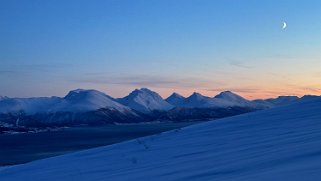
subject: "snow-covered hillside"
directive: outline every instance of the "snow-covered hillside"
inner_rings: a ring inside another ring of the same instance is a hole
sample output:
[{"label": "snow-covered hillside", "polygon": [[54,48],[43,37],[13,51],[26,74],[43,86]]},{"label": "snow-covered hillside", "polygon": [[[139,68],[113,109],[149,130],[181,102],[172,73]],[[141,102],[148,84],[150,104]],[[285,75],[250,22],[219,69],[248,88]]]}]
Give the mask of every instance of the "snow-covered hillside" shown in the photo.
[{"label": "snow-covered hillside", "polygon": [[182,106],[180,105],[184,104],[186,98],[175,92],[173,93],[167,98],[164,100],[166,101],[172,105],[175,106]]},{"label": "snow-covered hillside", "polygon": [[246,106],[244,107],[249,106],[247,107],[253,106],[254,108],[254,104],[250,103],[252,102],[230,91],[223,91],[225,92],[221,92],[213,98],[220,99],[230,102],[231,105],[236,106]]},{"label": "snow-covered hillside", "polygon": [[142,89],[137,89],[132,92],[127,96],[118,100],[121,104],[125,105],[133,109],[144,113],[148,113],[155,110],[166,111],[174,107],[174,106],[163,100],[161,96],[155,92],[152,91],[146,88],[140,88]]},{"label": "snow-covered hillside", "polygon": [[62,101],[62,98],[56,97],[38,97],[36,98],[5,98],[1,100],[0,101],[0,113],[15,113],[21,111],[23,111],[28,114],[32,114],[42,112],[46,112],[56,105],[57,104]]},{"label": "snow-covered hillside", "polygon": [[176,130],[161,134],[138,139],[113,145],[52,158],[33,162],[27,164],[3,168],[0,171],[0,181],[38,181],[75,180],[79,181],[120,180],[168,180],[206,180],[243,181],[282,181],[286,180],[297,181],[313,181],[321,179],[321,98],[316,98],[311,100],[303,101],[290,105],[213,121]]}]

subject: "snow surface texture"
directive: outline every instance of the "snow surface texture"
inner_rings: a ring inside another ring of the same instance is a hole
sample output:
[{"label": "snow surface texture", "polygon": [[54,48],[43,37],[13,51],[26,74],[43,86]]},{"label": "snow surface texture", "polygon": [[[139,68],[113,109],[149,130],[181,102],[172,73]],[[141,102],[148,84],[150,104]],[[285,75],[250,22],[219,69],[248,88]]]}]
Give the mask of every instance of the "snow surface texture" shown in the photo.
[{"label": "snow surface texture", "polygon": [[183,181],[190,180],[258,181],[282,181],[286,180],[297,181],[313,181],[321,179],[321,98],[316,98],[311,100],[303,101],[290,105],[213,121],[176,130],[108,146],[32,162],[27,164],[9,167],[5,167],[0,170],[0,181],[38,181],[75,180],[80,181],[121,180],[167,180]]}]

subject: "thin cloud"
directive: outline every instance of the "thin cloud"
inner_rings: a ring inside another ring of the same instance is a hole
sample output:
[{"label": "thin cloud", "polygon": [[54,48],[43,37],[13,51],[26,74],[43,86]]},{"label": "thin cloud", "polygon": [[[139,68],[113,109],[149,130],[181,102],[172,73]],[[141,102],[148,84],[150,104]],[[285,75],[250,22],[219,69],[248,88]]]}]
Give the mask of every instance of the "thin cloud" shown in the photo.
[{"label": "thin cloud", "polygon": [[210,92],[217,92],[228,91],[232,91],[238,93],[254,93],[259,91],[261,89],[256,89],[252,88],[254,89],[244,88],[214,88],[210,89],[203,89]]},{"label": "thin cloud", "polygon": [[230,65],[241,68],[250,69],[254,68],[254,66],[252,66],[248,65],[243,62],[239,61],[230,61]]},{"label": "thin cloud", "polygon": [[288,90],[267,90],[263,88],[234,88],[231,87],[227,88],[220,88],[208,89],[204,89],[207,91],[214,92],[231,91],[237,94],[240,94],[249,98],[253,98],[257,99],[257,97],[262,97],[268,98],[275,97],[283,95],[286,96],[297,95],[297,93],[299,91],[294,91],[295,93],[292,92]]},{"label": "thin cloud", "polygon": [[61,64],[57,63],[55,64],[30,64],[20,65],[17,67],[21,67],[25,69],[26,67],[26,69],[42,71],[52,70],[63,69],[73,67],[73,65],[71,64]]},{"label": "thin cloud", "polygon": [[321,77],[321,71],[313,73],[313,76],[316,77]]},{"label": "thin cloud", "polygon": [[220,82],[216,82],[193,77],[187,78],[177,78],[161,76],[142,75],[124,76],[106,76],[98,74],[97,75],[93,74],[88,75],[84,76],[86,77],[69,79],[68,81],[82,83],[103,84],[130,85],[140,87],[150,87],[173,88],[182,87],[189,88],[206,87],[210,84],[214,83],[218,85],[222,85],[222,83]]},{"label": "thin cloud", "polygon": [[17,74],[15,75],[23,74],[23,75],[32,73],[36,71],[37,72],[45,72],[56,71],[60,69],[63,69],[72,67],[72,65],[70,64],[24,64],[20,65],[13,65],[7,68],[7,70],[0,70],[0,74],[4,75],[5,74]]}]

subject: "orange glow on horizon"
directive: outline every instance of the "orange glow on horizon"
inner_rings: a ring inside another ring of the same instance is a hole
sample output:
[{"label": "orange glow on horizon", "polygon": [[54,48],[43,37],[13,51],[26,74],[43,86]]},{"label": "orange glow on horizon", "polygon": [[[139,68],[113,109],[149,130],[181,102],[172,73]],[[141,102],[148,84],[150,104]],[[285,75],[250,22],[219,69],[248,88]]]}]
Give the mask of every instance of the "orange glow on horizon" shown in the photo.
[{"label": "orange glow on horizon", "polygon": [[213,97],[221,92],[226,91],[232,91],[232,92],[241,96],[249,100],[275,98],[279,96],[296,96],[301,97],[305,95],[321,95],[321,89],[299,90],[292,89],[292,90],[279,89],[263,90],[258,90],[260,89],[254,90],[243,90],[234,89],[236,90],[231,89],[213,90],[207,90],[185,89],[177,89],[173,91],[169,89],[160,89],[156,88],[151,90],[155,91],[161,95],[164,99],[171,95],[174,91],[175,92],[185,97],[189,97],[191,95],[195,92],[199,93],[205,96],[212,97]]}]

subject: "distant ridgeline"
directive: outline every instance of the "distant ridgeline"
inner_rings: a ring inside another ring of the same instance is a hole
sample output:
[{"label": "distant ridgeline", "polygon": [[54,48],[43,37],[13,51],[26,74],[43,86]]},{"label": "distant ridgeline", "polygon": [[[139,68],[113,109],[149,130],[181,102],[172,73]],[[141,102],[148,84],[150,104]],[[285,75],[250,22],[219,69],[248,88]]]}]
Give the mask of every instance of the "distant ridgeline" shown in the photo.
[{"label": "distant ridgeline", "polygon": [[71,91],[64,97],[14,98],[0,97],[0,126],[6,124],[17,127],[21,126],[30,127],[55,126],[92,125],[122,123],[161,122],[173,122],[215,119],[279,106],[290,104],[297,101],[303,101],[307,99],[312,99],[319,96],[305,96],[301,98],[294,96],[283,96],[273,99],[259,100],[249,101],[240,96],[229,91],[222,92],[214,97],[210,97],[204,96],[198,93],[194,93],[190,96],[186,98],[176,93],[174,93],[165,100],[157,93],[145,88],[137,89],[132,92],[126,97],[117,99],[95,90],[87,90],[79,89]]}]

